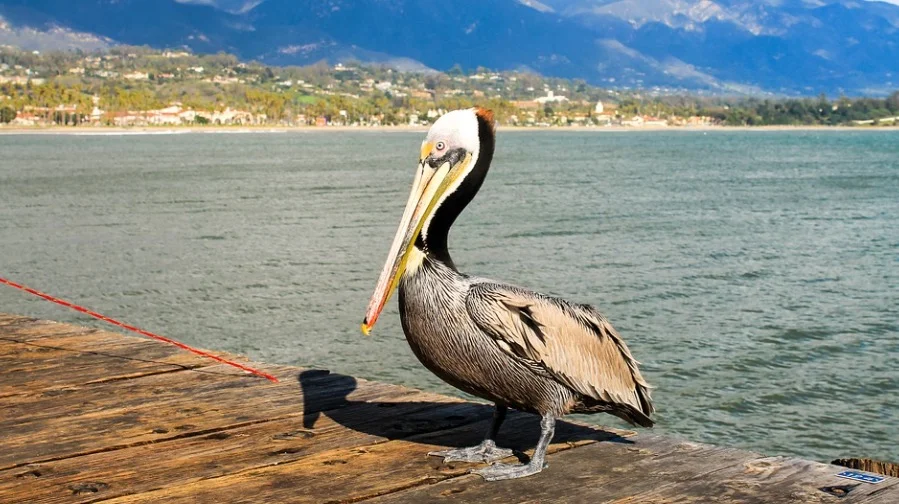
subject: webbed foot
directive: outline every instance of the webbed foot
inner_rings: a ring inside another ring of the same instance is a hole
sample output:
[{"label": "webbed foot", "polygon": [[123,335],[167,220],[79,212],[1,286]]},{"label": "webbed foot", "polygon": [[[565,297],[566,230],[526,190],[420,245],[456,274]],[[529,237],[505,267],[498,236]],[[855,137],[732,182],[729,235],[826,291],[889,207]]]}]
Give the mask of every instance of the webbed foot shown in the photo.
[{"label": "webbed foot", "polygon": [[473,474],[477,474],[483,477],[487,481],[495,481],[520,478],[539,473],[547,466],[541,462],[537,463],[532,462],[527,464],[495,464],[485,468],[471,471]]},{"label": "webbed foot", "polygon": [[456,462],[491,462],[512,456],[514,452],[510,449],[498,448],[492,440],[487,440],[476,446],[471,447],[432,452],[427,453],[430,456],[436,456],[443,457],[443,463]]}]

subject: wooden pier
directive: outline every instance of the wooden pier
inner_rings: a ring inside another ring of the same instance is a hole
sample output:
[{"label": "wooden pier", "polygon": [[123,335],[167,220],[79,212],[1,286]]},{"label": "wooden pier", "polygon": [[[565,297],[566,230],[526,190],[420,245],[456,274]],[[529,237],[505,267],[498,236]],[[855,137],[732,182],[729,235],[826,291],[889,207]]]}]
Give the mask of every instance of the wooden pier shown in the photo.
[{"label": "wooden pier", "polygon": [[[395,503],[442,502],[616,502],[639,503],[748,502],[777,503],[899,503],[899,477],[876,484],[857,482],[835,476],[845,468],[793,458],[768,457],[744,451],[682,441],[657,435],[560,423],[543,473],[525,479],[488,483],[468,473],[472,464],[443,464],[427,451],[479,443],[491,418],[491,406],[322,371],[280,366],[260,366],[282,380],[275,384],[151,340],[53,322],[0,314],[0,503],[223,503],[364,502]],[[500,444],[528,453],[539,435],[536,417],[514,413],[500,431]]]}]

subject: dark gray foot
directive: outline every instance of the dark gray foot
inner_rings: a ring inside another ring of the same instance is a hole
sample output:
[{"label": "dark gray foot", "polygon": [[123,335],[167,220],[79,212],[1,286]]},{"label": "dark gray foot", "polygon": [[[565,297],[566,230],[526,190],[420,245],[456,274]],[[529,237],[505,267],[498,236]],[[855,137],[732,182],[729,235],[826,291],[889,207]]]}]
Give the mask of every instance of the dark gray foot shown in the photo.
[{"label": "dark gray foot", "polygon": [[545,466],[542,462],[536,464],[532,461],[531,463],[518,465],[504,464],[495,464],[485,468],[471,471],[472,473],[480,475],[487,481],[495,481],[520,478],[536,474],[542,471]]},{"label": "dark gray foot", "polygon": [[510,449],[498,448],[493,441],[489,440],[483,442],[477,446],[433,452],[428,453],[429,456],[436,456],[443,457],[443,463],[456,462],[491,462],[512,456],[514,452]]}]

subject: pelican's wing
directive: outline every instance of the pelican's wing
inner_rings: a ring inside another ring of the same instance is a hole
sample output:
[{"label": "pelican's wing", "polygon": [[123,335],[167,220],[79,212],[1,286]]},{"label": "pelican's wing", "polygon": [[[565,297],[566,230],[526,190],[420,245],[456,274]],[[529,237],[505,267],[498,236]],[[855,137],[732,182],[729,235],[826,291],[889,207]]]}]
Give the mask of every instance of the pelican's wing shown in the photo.
[{"label": "pelican's wing", "polygon": [[595,309],[586,305],[579,305],[503,284],[485,282],[472,284],[466,299],[466,308],[473,321],[507,353],[541,366],[555,379],[580,394],[605,403],[630,406],[647,417],[653,410],[648,385],[643,378],[627,346],[612,325]]}]

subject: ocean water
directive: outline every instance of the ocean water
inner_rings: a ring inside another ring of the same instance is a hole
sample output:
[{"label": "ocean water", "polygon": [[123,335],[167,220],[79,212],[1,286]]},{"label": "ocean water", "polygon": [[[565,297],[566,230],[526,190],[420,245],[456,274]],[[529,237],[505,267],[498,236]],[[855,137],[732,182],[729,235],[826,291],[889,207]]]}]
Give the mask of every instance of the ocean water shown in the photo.
[{"label": "ocean water", "polygon": [[[622,333],[654,388],[659,431],[692,440],[825,460],[840,456],[899,459],[899,131],[500,132],[494,166],[480,194],[457,222],[449,242],[460,269],[596,305]],[[393,300],[370,337],[361,336],[358,328],[407,196],[423,133],[362,131],[108,136],[0,135],[0,274],[195,346],[246,354],[258,361],[308,366],[450,394],[461,394],[423,369],[406,346]],[[99,326],[103,324],[0,285],[0,311]],[[586,420],[621,427],[616,418],[599,415]]]}]

